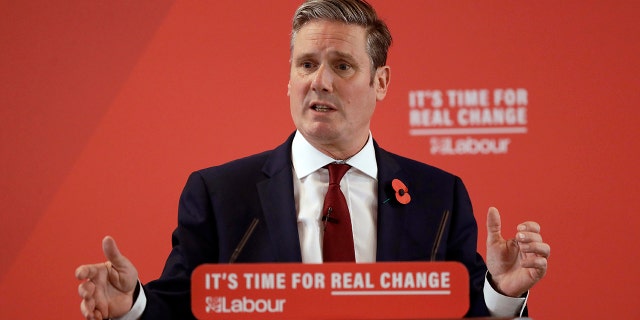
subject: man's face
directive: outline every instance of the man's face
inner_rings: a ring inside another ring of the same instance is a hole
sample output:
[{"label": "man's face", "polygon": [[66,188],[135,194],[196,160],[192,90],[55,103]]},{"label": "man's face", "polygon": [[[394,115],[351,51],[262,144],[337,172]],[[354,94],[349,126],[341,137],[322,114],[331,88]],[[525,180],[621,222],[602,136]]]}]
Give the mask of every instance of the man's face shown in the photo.
[{"label": "man's face", "polygon": [[366,32],[362,26],[320,20],[308,22],[296,34],[291,55],[291,66],[288,92],[292,117],[296,127],[310,143],[324,152],[333,156],[351,156],[363,146],[369,134],[370,120],[373,114],[377,100],[382,100],[386,94],[389,77],[389,67],[382,67],[375,71],[372,84],[371,61],[366,51]]}]

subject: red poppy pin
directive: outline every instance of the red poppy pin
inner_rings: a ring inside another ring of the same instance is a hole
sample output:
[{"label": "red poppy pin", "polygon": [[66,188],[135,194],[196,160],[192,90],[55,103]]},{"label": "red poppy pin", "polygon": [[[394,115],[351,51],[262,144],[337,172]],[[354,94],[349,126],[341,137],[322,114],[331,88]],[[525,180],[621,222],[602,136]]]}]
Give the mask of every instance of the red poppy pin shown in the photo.
[{"label": "red poppy pin", "polygon": [[398,202],[402,204],[407,204],[411,201],[411,197],[409,193],[408,194],[408,189],[404,183],[398,179],[393,179],[392,182],[392,187],[395,192],[395,196]]}]

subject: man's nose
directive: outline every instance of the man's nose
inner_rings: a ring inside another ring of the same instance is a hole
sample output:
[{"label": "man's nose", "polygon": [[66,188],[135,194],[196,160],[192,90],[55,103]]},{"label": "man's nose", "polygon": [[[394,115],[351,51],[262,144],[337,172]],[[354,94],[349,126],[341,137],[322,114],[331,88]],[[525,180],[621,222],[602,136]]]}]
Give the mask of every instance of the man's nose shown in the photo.
[{"label": "man's nose", "polygon": [[330,69],[325,64],[320,65],[315,74],[311,84],[313,90],[316,91],[332,92],[333,88],[333,75]]}]

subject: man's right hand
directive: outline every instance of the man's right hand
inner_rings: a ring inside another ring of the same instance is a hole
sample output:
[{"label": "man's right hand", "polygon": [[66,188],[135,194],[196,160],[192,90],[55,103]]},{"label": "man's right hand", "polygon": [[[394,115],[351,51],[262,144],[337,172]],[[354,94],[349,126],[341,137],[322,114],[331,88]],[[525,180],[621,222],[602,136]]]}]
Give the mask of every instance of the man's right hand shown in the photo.
[{"label": "man's right hand", "polygon": [[75,274],[76,278],[83,281],[77,289],[82,300],[80,308],[83,315],[86,319],[91,320],[111,318],[123,316],[131,309],[133,302],[133,295],[138,282],[138,272],[132,263],[120,253],[113,238],[106,236],[102,243],[103,251],[107,261],[102,263],[83,265],[77,268]]}]

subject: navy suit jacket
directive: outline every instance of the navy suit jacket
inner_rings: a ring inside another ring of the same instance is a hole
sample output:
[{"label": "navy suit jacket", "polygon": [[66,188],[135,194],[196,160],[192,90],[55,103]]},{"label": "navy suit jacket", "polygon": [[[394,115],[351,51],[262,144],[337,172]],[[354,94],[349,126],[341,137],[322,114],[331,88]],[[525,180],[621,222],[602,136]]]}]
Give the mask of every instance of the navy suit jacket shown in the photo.
[{"label": "navy suit jacket", "polygon": [[[160,278],[145,285],[144,289],[148,300],[142,319],[194,319],[190,306],[190,276],[195,267],[205,263],[227,263],[253,219],[258,218],[260,222],[238,258],[237,262],[301,262],[301,250],[299,242],[296,211],[293,193],[293,179],[291,153],[292,134],[285,143],[272,150],[192,173],[187,182],[180,199],[177,226],[172,236],[173,247]],[[468,316],[488,316],[482,291],[486,267],[484,261],[477,251],[477,227],[468,193],[459,178],[434,167],[387,152],[374,143],[378,173],[377,261],[428,261],[443,213],[447,210],[451,211],[437,255],[437,260],[460,261],[467,267],[470,277],[470,307]],[[406,183],[412,200],[406,205],[398,204],[390,182],[396,178]]]}]

